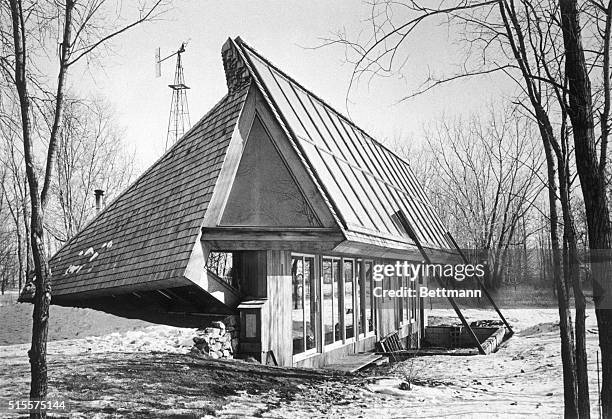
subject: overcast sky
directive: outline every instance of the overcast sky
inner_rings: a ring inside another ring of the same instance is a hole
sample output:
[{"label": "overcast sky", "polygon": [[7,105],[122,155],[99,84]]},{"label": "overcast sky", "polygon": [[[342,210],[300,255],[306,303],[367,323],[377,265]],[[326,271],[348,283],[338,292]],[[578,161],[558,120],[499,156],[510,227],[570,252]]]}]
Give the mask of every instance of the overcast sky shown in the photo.
[{"label": "overcast sky", "polygon": [[[192,88],[187,92],[192,124],[202,117],[227,91],[221,58],[221,47],[227,38],[239,36],[291,76],[346,115],[345,98],[353,67],[344,63],[344,49],[340,46],[310,49],[340,29],[356,35],[360,30],[365,30],[369,7],[359,0],[312,1],[270,1],[254,0],[230,1],[178,0],[164,21],[142,26],[121,37],[114,45],[116,54],[104,60],[104,67],[90,68],[91,75],[74,74],[73,84],[81,86],[77,89],[104,96],[115,108],[120,124],[124,127],[126,142],[136,149],[137,167],[142,170],[163,154],[167,128],[171,94],[168,84],[172,82],[175,62],[171,59],[164,63],[162,78],[155,78],[154,54],[159,46],[163,56],[175,51],[183,41],[190,40],[183,60],[186,83]],[[480,111],[493,98],[512,90],[500,77],[490,77],[469,81],[462,81],[400,104],[398,100],[421,83],[429,68],[437,72],[451,71],[458,56],[444,27],[428,25],[415,35],[405,49],[408,59],[404,72],[407,77],[376,79],[368,86],[364,81],[351,94],[350,116],[357,124],[381,140],[401,137],[409,141],[419,141],[422,126],[442,115]]]}]

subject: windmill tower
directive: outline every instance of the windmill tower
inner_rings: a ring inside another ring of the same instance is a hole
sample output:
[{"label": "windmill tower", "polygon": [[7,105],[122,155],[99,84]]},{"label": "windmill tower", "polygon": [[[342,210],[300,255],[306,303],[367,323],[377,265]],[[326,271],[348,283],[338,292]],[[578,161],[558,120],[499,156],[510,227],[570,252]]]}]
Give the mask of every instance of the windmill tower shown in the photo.
[{"label": "windmill tower", "polygon": [[172,96],[167,133],[165,148],[166,150],[178,140],[191,126],[186,92],[189,88],[185,83],[182,62],[182,55],[185,51],[186,43],[182,43],[180,47],[177,51],[162,59],[160,57],[160,52],[159,47],[156,53],[156,73],[157,77],[161,77],[161,63],[176,55],[177,56],[174,80],[173,84],[168,85],[172,91]]}]

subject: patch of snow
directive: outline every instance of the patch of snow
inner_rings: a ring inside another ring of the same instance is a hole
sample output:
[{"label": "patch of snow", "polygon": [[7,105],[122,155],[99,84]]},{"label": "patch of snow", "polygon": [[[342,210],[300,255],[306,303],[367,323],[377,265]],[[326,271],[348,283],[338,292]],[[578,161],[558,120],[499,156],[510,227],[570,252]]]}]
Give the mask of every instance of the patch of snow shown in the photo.
[{"label": "patch of snow", "polygon": [[73,273],[77,273],[81,270],[83,266],[81,265],[70,265],[66,270],[64,274],[65,275],[71,274]]}]

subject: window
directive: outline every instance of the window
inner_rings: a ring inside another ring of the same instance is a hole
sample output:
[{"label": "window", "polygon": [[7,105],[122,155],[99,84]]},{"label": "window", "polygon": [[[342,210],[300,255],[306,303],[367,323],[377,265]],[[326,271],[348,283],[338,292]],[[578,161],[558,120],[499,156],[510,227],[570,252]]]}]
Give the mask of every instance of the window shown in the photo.
[{"label": "window", "polygon": [[354,312],[356,313],[357,327],[357,333],[362,336],[365,332],[364,309],[364,299],[365,299],[363,275],[362,276],[363,262],[357,259],[355,267],[356,268],[355,275],[355,280],[354,284],[355,288],[355,305]]},{"label": "window", "polygon": [[402,290],[406,295],[401,300],[403,306],[402,315],[402,323],[404,324],[409,321],[409,308],[412,304],[411,303],[412,296],[411,298],[408,294],[408,290],[411,286],[412,281],[406,276],[401,276],[400,278]]},{"label": "window", "polygon": [[304,256],[294,256],[292,259],[292,331],[293,355],[316,349],[317,343],[316,326],[318,322],[318,314],[316,303],[315,261],[314,257]]},{"label": "window", "polygon": [[[417,307],[419,303],[420,298],[418,297],[413,297],[411,303],[411,320],[416,320],[417,314]],[[417,281],[416,279],[413,281],[409,281],[411,282],[410,287],[413,291],[413,295],[416,295],[417,287]],[[421,274],[419,274],[419,282],[420,284],[422,278]]]},{"label": "window", "polygon": [[235,266],[235,259],[239,259],[232,252],[210,252],[206,262],[206,268],[208,272],[229,285],[239,289],[239,276]]},{"label": "window", "polygon": [[323,298],[323,308],[322,306],[324,343],[327,345],[342,340],[342,332],[340,323],[339,312],[340,303],[339,298],[340,261],[338,259],[326,258],[322,258],[322,277],[321,290]]},{"label": "window", "polygon": [[353,319],[354,313],[354,306],[353,302],[355,286],[354,287],[355,269],[355,261],[351,259],[344,259],[344,287],[343,310],[344,316],[345,338],[348,339],[355,337],[354,323]]},{"label": "window", "polygon": [[373,261],[366,261],[364,264],[364,312],[362,316],[365,317],[366,333],[374,332],[374,305],[373,284],[372,277]]}]

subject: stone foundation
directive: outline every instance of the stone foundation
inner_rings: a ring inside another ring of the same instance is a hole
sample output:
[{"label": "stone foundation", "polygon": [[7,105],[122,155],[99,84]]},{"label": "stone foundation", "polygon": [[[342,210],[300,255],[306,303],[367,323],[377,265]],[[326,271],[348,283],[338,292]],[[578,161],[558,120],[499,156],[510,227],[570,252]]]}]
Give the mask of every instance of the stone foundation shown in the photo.
[{"label": "stone foundation", "polygon": [[229,316],[222,321],[212,321],[208,327],[197,329],[196,335],[193,339],[194,345],[191,349],[191,353],[198,356],[216,359],[232,359],[238,347],[239,337],[239,330],[237,316]]}]

